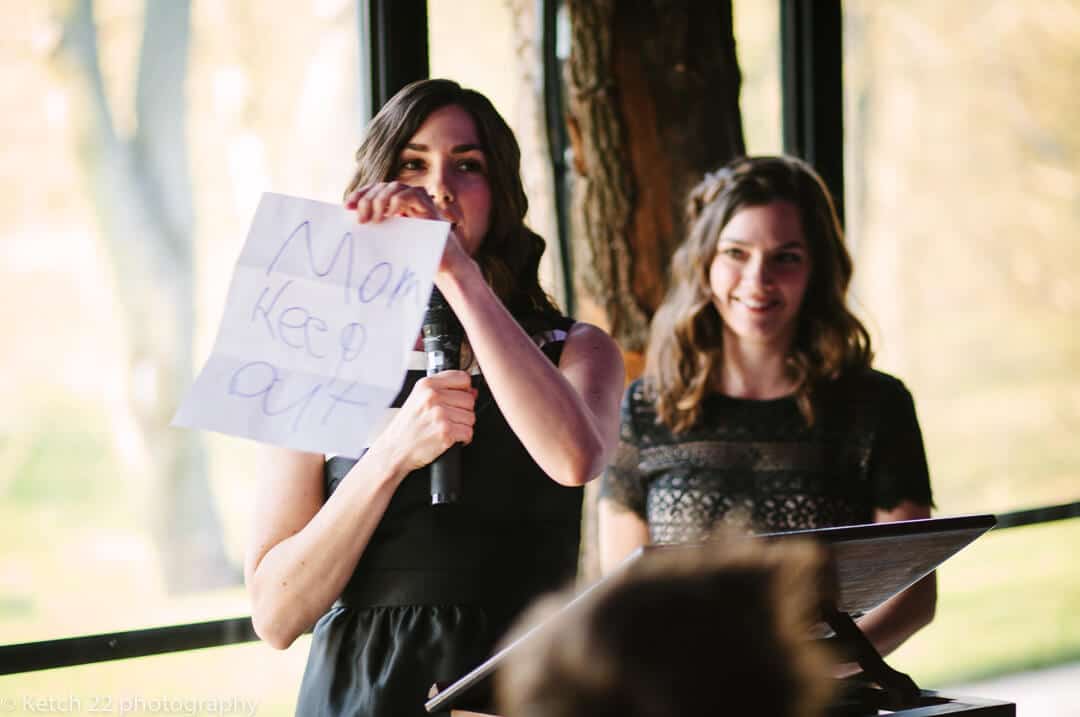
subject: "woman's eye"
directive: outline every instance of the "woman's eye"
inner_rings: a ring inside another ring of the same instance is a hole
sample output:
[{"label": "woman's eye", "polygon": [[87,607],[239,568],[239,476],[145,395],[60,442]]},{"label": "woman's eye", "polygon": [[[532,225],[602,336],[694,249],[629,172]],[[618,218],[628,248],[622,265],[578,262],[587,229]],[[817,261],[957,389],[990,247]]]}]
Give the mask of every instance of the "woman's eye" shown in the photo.
[{"label": "woman's eye", "polygon": [[741,259],[745,258],[746,253],[742,249],[735,247],[730,247],[723,250],[722,253],[726,256],[733,259]]},{"label": "woman's eye", "polygon": [[484,169],[483,163],[474,159],[465,159],[458,162],[457,166],[460,171],[471,173],[483,173]]},{"label": "woman's eye", "polygon": [[783,252],[775,256],[775,262],[782,264],[796,264],[801,262],[803,258],[801,253],[794,252]]},{"label": "woman's eye", "polygon": [[406,159],[401,161],[398,167],[398,172],[413,171],[418,171],[423,169],[423,162],[419,159],[414,158],[412,159]]}]

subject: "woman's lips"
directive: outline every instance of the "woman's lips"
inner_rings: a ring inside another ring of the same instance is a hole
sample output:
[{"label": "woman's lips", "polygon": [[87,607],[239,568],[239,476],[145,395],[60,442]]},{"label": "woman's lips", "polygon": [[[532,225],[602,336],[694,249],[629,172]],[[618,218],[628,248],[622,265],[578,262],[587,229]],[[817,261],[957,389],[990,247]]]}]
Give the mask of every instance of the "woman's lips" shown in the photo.
[{"label": "woman's lips", "polygon": [[735,296],[734,300],[752,311],[759,312],[768,311],[780,305],[779,299],[760,299],[748,297],[741,297]]}]

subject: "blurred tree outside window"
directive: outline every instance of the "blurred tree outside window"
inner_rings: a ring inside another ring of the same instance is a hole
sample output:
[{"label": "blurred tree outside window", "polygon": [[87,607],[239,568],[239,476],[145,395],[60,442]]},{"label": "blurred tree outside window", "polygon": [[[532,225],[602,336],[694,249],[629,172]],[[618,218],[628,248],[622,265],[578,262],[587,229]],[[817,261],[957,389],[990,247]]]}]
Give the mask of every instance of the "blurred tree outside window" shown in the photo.
[{"label": "blurred tree outside window", "polygon": [[732,4],[737,56],[742,77],[740,104],[747,155],[776,155],[782,153],[782,121],[779,29],[780,25],[779,2],[763,2],[759,0],[734,0]]},{"label": "blurred tree outside window", "polygon": [[[0,221],[0,311],[11,335],[0,372],[0,542],[0,634],[5,644],[229,617],[249,613],[240,573],[257,480],[254,443],[167,427],[176,403],[210,350],[234,264],[259,195],[273,190],[337,203],[351,172],[360,134],[356,3],[349,0],[238,2],[188,2],[184,0],[56,0],[7,4],[8,40],[0,49],[5,81],[1,85],[6,142],[0,154],[6,206]],[[233,697],[271,685],[294,696],[307,650],[303,640],[285,654],[257,645],[146,661],[151,665],[187,665],[188,685],[225,685],[224,679],[198,681],[198,674],[232,675]],[[101,696],[110,666],[90,666],[0,678],[0,691]],[[146,680],[108,693],[153,692],[158,681],[153,668]],[[238,649],[252,656],[242,666],[231,657]],[[248,680],[249,668],[269,679]],[[180,682],[160,673],[162,686]]]}]

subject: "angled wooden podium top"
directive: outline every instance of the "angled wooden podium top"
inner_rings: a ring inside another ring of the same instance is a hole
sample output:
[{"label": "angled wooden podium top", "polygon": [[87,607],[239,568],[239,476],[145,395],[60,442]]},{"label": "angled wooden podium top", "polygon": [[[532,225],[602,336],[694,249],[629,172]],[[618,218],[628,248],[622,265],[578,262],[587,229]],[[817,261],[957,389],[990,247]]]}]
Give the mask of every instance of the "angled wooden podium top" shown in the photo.
[{"label": "angled wooden podium top", "polygon": [[769,539],[811,538],[828,546],[836,574],[836,609],[855,617],[861,616],[921,579],[994,526],[996,522],[994,515],[982,514],[839,527],[764,534],[758,537]]},{"label": "angled wooden podium top", "polygon": [[[995,525],[994,515],[983,514],[764,534],[755,537],[768,540],[810,539],[822,544],[828,552],[833,594],[826,621],[840,636],[860,643],[856,652],[869,655],[864,670],[890,682],[894,674],[907,689],[904,701],[910,705],[893,709],[888,713],[910,717],[955,714],[1009,717],[1015,716],[1015,705],[976,698],[951,698],[930,690],[919,690],[908,677],[889,668],[854,625],[853,619],[871,610],[924,577]],[[564,616],[588,599],[593,590],[619,574],[619,569],[582,590],[560,610],[546,618],[484,662],[428,700],[424,707],[430,712],[451,709],[462,702],[481,682],[488,679],[506,659],[541,632],[557,625]],[[646,545],[628,557],[620,570],[654,553],[699,550],[701,545]],[[835,714],[877,714],[849,712]]]}]

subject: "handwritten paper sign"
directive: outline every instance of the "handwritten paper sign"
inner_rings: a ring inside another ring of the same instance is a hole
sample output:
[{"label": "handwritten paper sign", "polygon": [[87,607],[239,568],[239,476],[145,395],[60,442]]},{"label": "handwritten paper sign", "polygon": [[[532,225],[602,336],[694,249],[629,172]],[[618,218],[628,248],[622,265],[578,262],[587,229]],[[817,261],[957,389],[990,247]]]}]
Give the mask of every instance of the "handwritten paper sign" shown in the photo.
[{"label": "handwritten paper sign", "polygon": [[260,202],[233,276],[214,349],[173,419],[173,425],[207,429],[307,451],[355,456],[371,442],[371,433],[403,383],[409,352],[417,337],[450,224],[444,222],[399,218],[362,226],[341,206],[266,192]]}]

